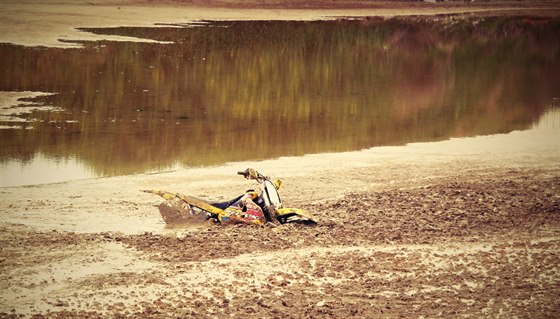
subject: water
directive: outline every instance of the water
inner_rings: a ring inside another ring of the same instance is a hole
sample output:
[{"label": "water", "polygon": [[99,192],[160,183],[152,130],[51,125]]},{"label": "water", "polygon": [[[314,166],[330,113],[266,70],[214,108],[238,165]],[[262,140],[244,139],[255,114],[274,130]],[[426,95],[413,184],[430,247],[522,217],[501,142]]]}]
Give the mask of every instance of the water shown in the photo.
[{"label": "water", "polygon": [[[0,140],[1,186],[44,183],[89,177],[124,175],[245,160],[252,160],[314,153],[351,151],[379,146],[444,140],[449,138],[504,133],[532,128],[560,97],[560,45],[558,41],[560,22],[559,18],[463,18],[442,16],[433,18],[365,19],[309,22],[279,21],[214,22],[185,27],[88,29],[83,32],[143,37],[172,43],[83,42],[83,49],[32,48],[0,43]],[[18,102],[13,96],[30,98]]]}]

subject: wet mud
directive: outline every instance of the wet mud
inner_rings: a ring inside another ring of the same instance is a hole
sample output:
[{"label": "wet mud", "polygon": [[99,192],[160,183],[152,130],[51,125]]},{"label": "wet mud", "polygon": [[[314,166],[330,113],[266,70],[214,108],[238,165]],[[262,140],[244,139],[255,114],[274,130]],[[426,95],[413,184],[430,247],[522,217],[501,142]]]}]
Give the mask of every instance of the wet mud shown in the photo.
[{"label": "wet mud", "polygon": [[146,318],[227,317],[305,318],[316,317],[489,317],[559,317],[560,309],[557,299],[560,285],[560,179],[557,171],[548,169],[508,169],[479,171],[434,179],[425,185],[351,193],[339,199],[308,204],[304,208],[315,213],[320,221],[316,226],[293,224],[274,227],[222,226],[209,223],[177,230],[174,234],[147,233],[128,235],[113,232],[85,233],[36,231],[26,226],[13,225],[2,230],[0,261],[3,296],[2,317],[69,318],[142,317]]}]

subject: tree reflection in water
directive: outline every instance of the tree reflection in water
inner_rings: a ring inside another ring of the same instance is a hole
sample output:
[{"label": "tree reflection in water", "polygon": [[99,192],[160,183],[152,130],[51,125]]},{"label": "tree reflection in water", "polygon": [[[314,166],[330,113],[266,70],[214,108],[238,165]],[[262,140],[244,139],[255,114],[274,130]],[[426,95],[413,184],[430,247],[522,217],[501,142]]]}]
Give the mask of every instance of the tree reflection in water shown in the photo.
[{"label": "tree reflection in water", "polygon": [[21,116],[35,119],[22,125],[30,129],[1,129],[0,161],[27,161],[39,153],[49,157],[75,158],[84,163],[99,176],[128,174],[160,169],[179,163],[186,166],[210,165],[233,161],[323,152],[336,152],[412,142],[441,140],[451,137],[501,133],[530,127],[560,93],[560,45],[558,39],[560,20],[556,18],[471,18],[450,16],[387,19],[371,18],[352,20],[303,22],[283,21],[212,22],[191,27],[83,29],[88,32],[134,36],[174,42],[170,44],[107,42],[83,42],[84,49],[33,48],[0,44],[0,91],[33,91],[57,93],[35,99],[65,112],[36,112]]}]

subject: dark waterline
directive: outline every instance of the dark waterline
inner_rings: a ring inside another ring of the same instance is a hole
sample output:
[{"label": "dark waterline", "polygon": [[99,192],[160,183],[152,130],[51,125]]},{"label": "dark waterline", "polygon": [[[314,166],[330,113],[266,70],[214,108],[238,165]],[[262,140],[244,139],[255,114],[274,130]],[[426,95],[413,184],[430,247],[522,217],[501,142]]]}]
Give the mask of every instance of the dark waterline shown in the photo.
[{"label": "dark waterline", "polygon": [[[506,18],[413,17],[407,18],[301,22],[281,21],[214,22],[193,27],[88,29],[83,32],[125,35],[174,42],[170,44],[107,42],[83,42],[84,49],[29,48],[0,43],[0,92],[26,91],[55,93],[34,98],[29,102],[48,107],[34,111],[29,105],[18,108],[32,111],[0,117],[0,159],[3,177],[8,175],[6,171],[40,162],[50,163],[47,167],[61,167],[60,176],[115,176],[184,167],[212,165],[235,161],[262,159],[313,153],[350,151],[379,146],[443,140],[454,137],[496,134],[531,128],[560,95],[560,68],[559,19],[522,17]],[[42,183],[41,178],[30,178],[30,183]]]}]

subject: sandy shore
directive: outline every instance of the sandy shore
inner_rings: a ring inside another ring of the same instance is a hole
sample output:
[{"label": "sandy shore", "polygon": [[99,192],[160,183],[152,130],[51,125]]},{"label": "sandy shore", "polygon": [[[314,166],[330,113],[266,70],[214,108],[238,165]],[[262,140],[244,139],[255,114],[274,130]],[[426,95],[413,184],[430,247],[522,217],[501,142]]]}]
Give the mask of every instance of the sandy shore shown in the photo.
[{"label": "sandy shore", "polygon": [[[45,185],[0,188],[2,220],[0,224],[0,317],[98,318],[115,317],[210,317],[300,318],[309,317],[488,317],[559,317],[560,257],[560,139],[558,135],[559,111],[548,113],[538,129],[499,135],[369,149],[357,152],[310,155],[153,174],[94,179]],[[25,45],[64,46],[57,40],[91,36],[74,31],[79,26],[150,25],[156,22],[173,23],[201,19],[314,18],[332,16],[396,14],[395,10],[426,14],[438,13],[419,8],[373,8],[342,10],[221,9],[204,7],[154,7],[108,3],[102,6],[65,1],[54,4],[7,1],[0,11],[2,22],[0,40]],[[317,215],[317,226],[291,225],[276,227],[224,227],[206,224],[177,228],[166,228],[156,208],[161,199],[139,191],[155,187],[213,199],[227,199],[254,185],[234,174],[248,166],[284,180],[283,197],[286,205],[306,209]],[[438,6],[432,10],[465,10],[458,6],[442,9]]]}]

